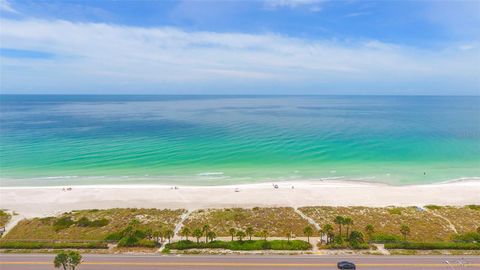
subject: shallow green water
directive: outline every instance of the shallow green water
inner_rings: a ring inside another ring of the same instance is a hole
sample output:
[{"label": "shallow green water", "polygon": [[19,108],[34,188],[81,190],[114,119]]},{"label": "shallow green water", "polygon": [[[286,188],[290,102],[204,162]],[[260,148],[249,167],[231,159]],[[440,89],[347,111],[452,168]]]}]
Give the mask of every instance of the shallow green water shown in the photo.
[{"label": "shallow green water", "polygon": [[288,180],[350,179],[401,184],[430,183],[468,177],[480,177],[480,97],[464,97],[300,96],[46,96],[4,96],[0,96],[0,165],[2,186],[75,184],[162,183],[209,185]]}]

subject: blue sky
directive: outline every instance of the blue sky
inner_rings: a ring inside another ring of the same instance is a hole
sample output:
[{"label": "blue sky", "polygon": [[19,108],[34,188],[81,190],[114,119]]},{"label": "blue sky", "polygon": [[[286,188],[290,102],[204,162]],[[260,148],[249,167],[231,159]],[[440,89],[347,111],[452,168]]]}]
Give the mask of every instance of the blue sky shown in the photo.
[{"label": "blue sky", "polygon": [[443,95],[480,95],[480,1],[354,1],[296,0],[217,1],[27,1],[0,0],[0,92],[5,93],[165,94],[412,94]]}]

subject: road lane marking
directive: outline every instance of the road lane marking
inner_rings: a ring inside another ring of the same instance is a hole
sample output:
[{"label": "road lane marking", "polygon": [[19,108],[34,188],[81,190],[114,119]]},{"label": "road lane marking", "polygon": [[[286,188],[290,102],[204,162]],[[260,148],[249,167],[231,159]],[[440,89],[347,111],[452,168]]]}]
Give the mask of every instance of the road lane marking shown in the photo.
[{"label": "road lane marking", "polygon": [[[241,266],[248,267],[330,267],[337,265],[334,263],[234,263],[194,262],[157,262],[159,263],[151,262],[83,262],[82,265],[107,265],[130,266],[212,266],[235,267]],[[436,263],[365,263],[360,263],[356,266],[367,267],[408,267],[457,267],[462,265],[460,264],[449,264],[451,265]],[[2,261],[0,265],[48,265],[53,264],[50,262],[36,262]],[[480,264],[464,264],[468,267],[480,267]]]}]

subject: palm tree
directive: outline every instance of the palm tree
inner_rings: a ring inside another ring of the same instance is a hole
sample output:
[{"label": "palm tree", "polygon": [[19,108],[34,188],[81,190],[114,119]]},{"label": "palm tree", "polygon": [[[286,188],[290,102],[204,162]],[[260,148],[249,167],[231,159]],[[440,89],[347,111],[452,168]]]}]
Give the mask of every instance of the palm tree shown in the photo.
[{"label": "palm tree", "polygon": [[287,240],[287,242],[290,242],[290,239],[292,236],[291,232],[287,232],[286,234]]},{"label": "palm tree", "polygon": [[231,236],[231,241],[233,241],[233,239],[236,233],[236,229],[235,228],[231,228],[229,229],[229,233]]},{"label": "palm tree", "polygon": [[203,227],[203,232],[205,235],[205,240],[206,238],[205,242],[207,243],[208,242],[207,235],[210,229],[210,226],[207,224],[206,223]]},{"label": "palm tree", "polygon": [[216,237],[216,236],[215,232],[211,231],[210,230],[207,234],[207,237],[210,241],[211,243]]},{"label": "palm tree", "polygon": [[246,235],[245,232],[241,231],[237,231],[236,236],[237,236],[239,241],[243,241],[243,239]]},{"label": "palm tree", "polygon": [[249,226],[248,228],[247,226],[246,233],[249,237],[249,240],[251,240],[252,236],[254,233],[253,227]]},{"label": "palm tree", "polygon": [[342,236],[342,226],[344,223],[344,217],[340,216],[336,216],[334,220],[334,223],[338,225],[339,227],[339,234],[341,238]]},{"label": "palm tree", "polygon": [[306,226],[303,231],[303,232],[307,238],[308,242],[310,242],[309,239],[310,235],[311,237],[313,233],[313,230],[311,226]]},{"label": "palm tree", "polygon": [[164,242],[164,236],[165,228],[163,227],[161,227],[159,231],[157,232],[159,232],[160,242]]},{"label": "palm tree", "polygon": [[321,228],[318,232],[320,239],[320,243],[323,243],[323,238],[325,234],[325,231],[322,229]]},{"label": "palm tree", "polygon": [[154,231],[152,234],[155,239],[155,242],[158,243],[159,241],[160,235],[161,235],[160,231]]},{"label": "palm tree", "polygon": [[186,237],[187,242],[188,240],[188,238],[191,232],[189,228],[187,227],[183,227],[180,233],[180,235]]},{"label": "palm tree", "polygon": [[410,233],[410,227],[408,225],[404,224],[402,225],[401,226],[400,231],[404,238],[404,241],[408,240],[407,239],[407,237]]},{"label": "palm tree", "polygon": [[264,230],[262,230],[261,235],[263,238],[265,242],[267,240],[268,232],[265,228]]},{"label": "palm tree", "polygon": [[145,230],[145,234],[146,238],[151,240],[153,236],[153,230],[149,228]]},{"label": "palm tree", "polygon": [[168,240],[169,244],[170,243],[170,239],[174,236],[174,231],[170,229],[165,231],[165,236]]},{"label": "palm tree", "polygon": [[333,229],[332,231],[328,232],[327,236],[328,240],[328,243],[331,243],[335,236],[334,231],[333,233]]},{"label": "palm tree", "polygon": [[193,231],[193,236],[197,239],[197,243],[199,243],[199,239],[203,236],[203,233],[201,229],[197,228]]},{"label": "palm tree", "polygon": [[366,224],[365,230],[367,234],[369,241],[371,240],[374,232],[374,228],[372,224],[368,224],[367,226]]},{"label": "palm tree", "polygon": [[353,225],[353,221],[350,217],[346,217],[345,219],[344,217],[344,225],[348,226],[346,228],[346,234],[347,234],[346,236],[348,239],[349,235],[349,230],[351,225]]},{"label": "palm tree", "polygon": [[333,231],[334,229],[332,225],[330,224],[324,224],[322,228],[322,229],[327,236],[327,244],[330,243],[331,239],[333,236]]}]

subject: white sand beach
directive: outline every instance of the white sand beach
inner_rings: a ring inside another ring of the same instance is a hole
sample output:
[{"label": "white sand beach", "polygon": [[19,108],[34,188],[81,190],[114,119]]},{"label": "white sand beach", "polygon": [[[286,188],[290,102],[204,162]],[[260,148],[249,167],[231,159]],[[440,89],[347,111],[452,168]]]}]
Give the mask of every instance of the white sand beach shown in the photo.
[{"label": "white sand beach", "polygon": [[[386,206],[421,206],[429,204],[444,205],[457,205],[480,204],[480,180],[464,180],[453,182],[427,185],[393,186],[375,183],[354,182],[350,181],[286,182],[223,186],[178,186],[176,190],[173,186],[157,185],[72,186],[70,191],[63,189],[69,187],[0,187],[0,208],[14,211],[25,217],[45,216],[72,210],[87,209],[100,209],[121,207],[152,208],[184,208],[188,209],[234,207],[275,206]],[[275,183],[279,188],[273,187]]]}]

